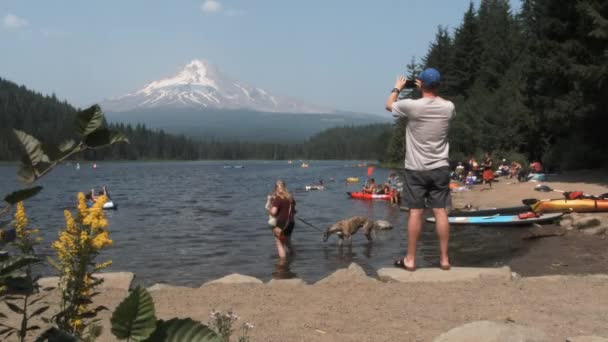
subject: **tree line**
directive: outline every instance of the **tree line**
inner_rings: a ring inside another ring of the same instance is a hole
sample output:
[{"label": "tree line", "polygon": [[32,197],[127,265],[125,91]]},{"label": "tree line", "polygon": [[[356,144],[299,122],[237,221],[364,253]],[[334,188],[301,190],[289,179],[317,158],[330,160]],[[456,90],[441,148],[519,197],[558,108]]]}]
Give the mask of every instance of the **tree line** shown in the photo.
[{"label": "tree line", "polygon": [[[440,27],[424,58],[408,63],[409,76],[414,77],[425,67],[436,67],[443,76],[442,96],[455,102],[457,114],[451,125],[450,134],[451,160],[466,160],[472,155],[478,156],[487,151],[500,156],[510,156],[514,159],[538,159],[551,168],[571,169],[608,166],[608,145],[604,142],[608,101],[608,0],[561,1],[557,0],[524,0],[519,13],[513,13],[508,0],[482,0],[477,8],[471,3],[460,24],[452,33],[446,27]],[[397,122],[393,128],[393,133],[384,156],[388,162],[402,162],[404,154],[403,129],[405,122]]]},{"label": "tree line", "polygon": [[[352,126],[332,128],[314,135],[306,141],[294,144],[254,143],[243,141],[222,141],[214,139],[195,139],[182,135],[169,134],[162,130],[148,129],[145,124],[132,124],[112,123],[107,125],[109,129],[120,131],[126,135],[130,144],[118,144],[102,150],[88,150],[81,156],[88,160],[168,160],[233,159],[374,159],[383,154],[390,135],[390,124],[375,124],[354,127]],[[65,101],[61,101],[54,95],[46,96],[0,78],[0,160],[18,160],[21,147],[12,132],[13,128],[22,130],[40,138],[43,143],[57,144],[68,139],[73,138],[77,109]]]}]

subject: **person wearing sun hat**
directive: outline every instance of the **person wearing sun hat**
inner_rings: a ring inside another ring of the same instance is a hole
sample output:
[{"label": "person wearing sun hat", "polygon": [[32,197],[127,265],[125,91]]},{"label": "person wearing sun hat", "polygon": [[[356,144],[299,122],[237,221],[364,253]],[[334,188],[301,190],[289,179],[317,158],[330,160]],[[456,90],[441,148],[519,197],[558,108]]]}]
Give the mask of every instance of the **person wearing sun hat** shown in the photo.
[{"label": "person wearing sun hat", "polygon": [[440,257],[439,264],[442,270],[450,270],[450,264],[448,254],[449,226],[447,210],[451,204],[449,184],[450,180],[450,172],[448,160],[449,150],[448,135],[449,123],[455,115],[455,108],[452,102],[442,98],[438,94],[441,83],[441,76],[438,70],[430,67],[420,72],[414,84],[421,89],[422,95],[421,99],[408,99],[398,100],[399,93],[411,82],[403,77],[398,77],[394,87],[385,104],[386,109],[398,118],[405,117],[407,121],[405,139],[406,143],[405,164],[405,181],[403,195],[405,205],[409,208],[408,225],[408,242],[407,255],[402,259],[395,261],[395,266],[411,271],[415,270],[415,261],[417,241],[422,229],[424,207],[431,207],[436,220],[436,228],[440,244]]}]

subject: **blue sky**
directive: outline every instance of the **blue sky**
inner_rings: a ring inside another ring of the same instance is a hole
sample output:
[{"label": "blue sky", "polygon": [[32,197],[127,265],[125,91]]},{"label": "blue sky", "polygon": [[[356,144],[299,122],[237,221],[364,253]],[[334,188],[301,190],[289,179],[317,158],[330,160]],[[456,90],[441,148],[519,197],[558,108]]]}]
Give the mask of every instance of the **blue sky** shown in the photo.
[{"label": "blue sky", "polygon": [[[84,106],[137,89],[151,81],[174,74],[181,67],[194,58],[208,59],[231,77],[265,89],[279,95],[287,95],[311,103],[358,112],[382,113],[384,99],[392,87],[396,75],[402,73],[412,56],[423,57],[440,24],[455,29],[469,5],[469,0],[310,0],[304,1],[282,0],[197,0],[169,1],[150,0],[58,1],[2,0],[0,4],[0,76],[43,93],[53,93],[77,106]],[[519,0],[511,0],[515,10],[519,9]]]}]

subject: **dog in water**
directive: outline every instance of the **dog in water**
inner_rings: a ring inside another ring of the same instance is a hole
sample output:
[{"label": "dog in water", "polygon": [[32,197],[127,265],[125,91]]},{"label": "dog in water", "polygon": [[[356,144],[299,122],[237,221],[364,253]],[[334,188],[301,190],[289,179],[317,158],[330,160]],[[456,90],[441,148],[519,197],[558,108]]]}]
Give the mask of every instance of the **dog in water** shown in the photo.
[{"label": "dog in water", "polygon": [[352,241],[352,236],[361,228],[368,241],[372,241],[372,231],[375,227],[375,223],[366,217],[362,216],[355,216],[348,219],[341,220],[328,228],[327,229],[323,236],[323,241],[326,242],[331,234],[337,234],[340,239],[340,245],[346,239],[350,244]]}]

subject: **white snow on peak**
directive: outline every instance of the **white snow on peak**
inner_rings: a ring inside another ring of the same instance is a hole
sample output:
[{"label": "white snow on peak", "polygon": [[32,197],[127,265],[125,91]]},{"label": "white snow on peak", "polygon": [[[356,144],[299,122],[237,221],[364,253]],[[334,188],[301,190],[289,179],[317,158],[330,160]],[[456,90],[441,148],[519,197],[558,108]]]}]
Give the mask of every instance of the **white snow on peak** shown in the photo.
[{"label": "white snow on peak", "polygon": [[218,68],[205,60],[195,59],[183,67],[176,75],[148,83],[141,89],[121,97],[102,102],[102,107],[109,111],[122,112],[140,109],[146,109],[162,107],[175,108],[190,108],[245,109],[266,112],[309,113],[331,113],[333,110],[312,105],[308,105],[292,99],[275,96],[260,88],[249,86],[241,82],[233,80],[221,73]]},{"label": "white snow on peak", "polygon": [[156,90],[168,87],[180,86],[185,85],[207,87],[218,89],[218,87],[214,80],[210,79],[208,76],[209,63],[207,61],[195,59],[185,66],[177,75],[157,81],[153,81],[137,92],[137,93],[150,94]]}]

